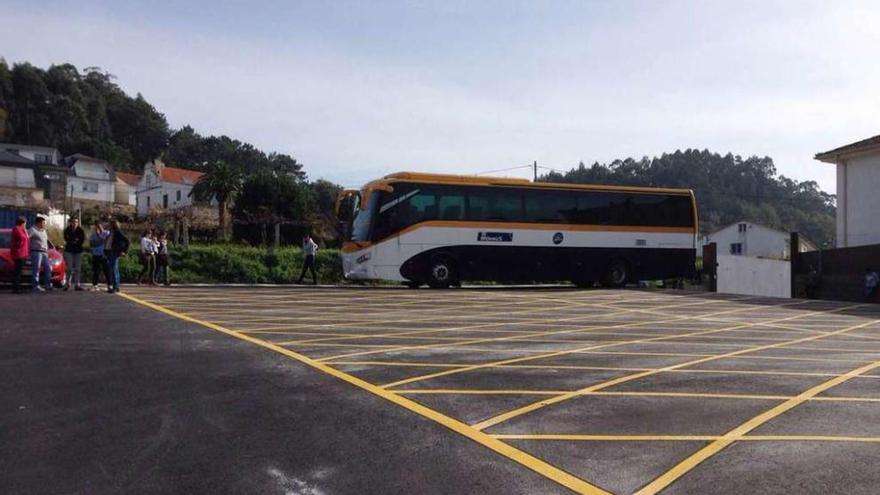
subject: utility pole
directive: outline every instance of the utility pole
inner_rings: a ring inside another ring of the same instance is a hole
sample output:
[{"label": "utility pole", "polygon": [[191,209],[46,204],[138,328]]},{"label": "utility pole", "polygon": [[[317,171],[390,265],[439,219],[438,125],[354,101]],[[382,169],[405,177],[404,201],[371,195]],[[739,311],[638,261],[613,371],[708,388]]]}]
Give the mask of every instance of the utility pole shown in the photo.
[{"label": "utility pole", "polygon": [[535,160],[533,164],[534,176],[533,182],[537,182],[537,161]]}]

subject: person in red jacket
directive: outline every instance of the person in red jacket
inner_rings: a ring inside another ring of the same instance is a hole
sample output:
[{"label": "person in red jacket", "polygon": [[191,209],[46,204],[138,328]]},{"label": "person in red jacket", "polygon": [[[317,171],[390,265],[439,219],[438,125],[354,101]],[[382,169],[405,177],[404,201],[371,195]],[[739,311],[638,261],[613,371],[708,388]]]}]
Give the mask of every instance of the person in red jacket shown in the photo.
[{"label": "person in red jacket", "polygon": [[26,219],[20,216],[16,221],[15,227],[12,229],[11,238],[10,251],[14,264],[13,293],[21,293],[21,278],[25,262],[29,257],[29,237],[26,228]]}]

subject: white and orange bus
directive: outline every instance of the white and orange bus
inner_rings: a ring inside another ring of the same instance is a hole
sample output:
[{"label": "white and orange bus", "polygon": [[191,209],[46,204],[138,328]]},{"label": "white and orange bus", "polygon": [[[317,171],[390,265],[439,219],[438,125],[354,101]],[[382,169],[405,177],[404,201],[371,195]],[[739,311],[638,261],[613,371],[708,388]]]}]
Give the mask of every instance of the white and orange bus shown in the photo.
[{"label": "white and orange bus", "polygon": [[469,279],[508,282],[571,281],[581,286],[599,282],[616,287],[638,280],[670,279],[694,276],[698,217],[692,190],[533,182],[520,179],[414,173],[395,173],[365,185],[362,189],[342,192],[336,205],[349,204],[353,210],[337,212],[346,225],[342,259],[346,279],[400,281],[412,286],[447,287]]}]

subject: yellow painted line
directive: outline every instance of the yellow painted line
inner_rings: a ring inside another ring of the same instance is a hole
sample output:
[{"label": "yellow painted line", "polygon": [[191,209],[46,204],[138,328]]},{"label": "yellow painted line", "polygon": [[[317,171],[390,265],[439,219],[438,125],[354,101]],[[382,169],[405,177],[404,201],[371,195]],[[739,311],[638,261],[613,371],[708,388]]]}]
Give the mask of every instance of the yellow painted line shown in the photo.
[{"label": "yellow painted line", "polygon": [[611,435],[567,434],[498,434],[490,436],[500,440],[526,440],[581,441],[704,441],[702,442],[716,440],[719,436],[691,435]]},{"label": "yellow painted line", "polygon": [[608,494],[608,492],[512,446],[474,429],[466,424],[449,417],[411,400],[378,387],[370,383],[300,354],[276,345],[226,328],[215,324],[188,316],[124,293],[119,293],[120,297],[184,321],[188,321],[267,349],[296,360],[322,372],[351,384],[441,425],[577,493],[586,494]]},{"label": "yellow painted line", "polygon": [[542,390],[470,390],[448,389],[415,389],[411,390],[401,389],[393,390],[394,393],[405,395],[495,395],[552,395],[562,393],[566,391]]},{"label": "yellow painted line", "polygon": [[[500,440],[529,440],[552,441],[638,441],[642,442],[667,441],[716,441],[722,438],[721,436],[704,435],[622,435],[580,434],[497,434],[491,436]],[[736,441],[771,442],[859,442],[876,443],[880,442],[880,437],[827,436],[793,435],[749,435],[740,437]]]},{"label": "yellow painted line", "polygon": [[[748,420],[682,461],[637,492],[637,495],[652,495],[664,489],[698,465],[743,437],[749,432],[825,391],[830,389],[855,377],[880,367],[880,360],[850,371],[809,389],[802,393]],[[860,328],[877,322],[876,321],[856,326]]]},{"label": "yellow painted line", "polygon": [[799,435],[795,436],[765,435],[748,435],[737,439],[737,441],[780,441],[835,442],[866,442],[873,443],[880,442],[880,437],[866,437],[844,436],[817,436]]},{"label": "yellow painted line", "polygon": [[[764,400],[781,401],[790,399],[795,396],[740,394],[704,393],[694,392],[639,392],[596,391],[579,394],[583,396],[631,397],[642,398],[646,397],[730,399],[737,400]],[[575,392],[571,390],[514,390],[470,389],[396,389],[392,392],[404,395],[554,395]],[[844,402],[880,402],[880,397],[835,397],[824,396],[807,399],[811,401]]]},{"label": "yellow painted line", "polygon": [[[513,418],[545,407],[572,399],[579,396],[584,392],[592,392],[637,379],[690,366],[725,358],[783,346],[795,343],[804,342],[824,338],[856,329],[874,323],[867,322],[860,325],[856,325],[830,333],[805,337],[788,342],[765,345],[699,359],[687,362],[616,378],[608,381],[586,387],[580,390],[547,399],[518,408],[485,420],[473,425],[477,429],[482,430]],[[779,320],[789,320],[809,316],[815,313],[809,312],[801,315],[784,318]],[[830,311],[841,311],[862,305],[853,305]]]}]

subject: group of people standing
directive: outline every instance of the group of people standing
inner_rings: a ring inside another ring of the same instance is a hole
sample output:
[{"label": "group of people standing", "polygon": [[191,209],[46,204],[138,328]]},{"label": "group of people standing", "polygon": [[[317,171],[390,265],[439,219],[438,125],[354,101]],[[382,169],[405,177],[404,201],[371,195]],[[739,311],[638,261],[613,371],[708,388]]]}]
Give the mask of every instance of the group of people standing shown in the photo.
[{"label": "group of people standing", "polygon": [[169,272],[169,257],[167,236],[165,232],[156,233],[153,229],[148,229],[143,232],[140,243],[140,260],[142,267],[137,279],[137,285],[144,283],[144,277],[148,276],[147,284],[151,285],[156,285],[161,282],[165,286],[170,285]]},{"label": "group of people standing", "polygon": [[[89,237],[89,245],[91,252],[92,290],[97,290],[101,274],[103,273],[107,282],[107,291],[111,293],[119,291],[120,276],[119,271],[119,259],[127,254],[130,243],[122,231],[118,221],[111,220],[108,227],[105,223],[100,221],[96,222],[93,232]],[[64,286],[64,290],[72,289],[78,291],[84,290],[82,279],[82,267],[86,236],[85,231],[80,225],[79,219],[72,217],[63,232],[64,244],[64,257],[68,272]]]},{"label": "group of people standing", "polygon": [[[10,242],[10,252],[14,263],[13,280],[13,293],[23,293],[22,276],[27,260],[31,260],[31,292],[41,292],[53,289],[49,256],[49,243],[45,218],[37,217],[33,226],[28,230],[26,218],[20,216],[12,230]],[[107,293],[119,292],[120,280],[119,260],[126,255],[131,244],[116,219],[108,222],[98,221],[88,239],[88,246],[91,252],[91,274],[92,290],[97,290],[102,273],[107,283]],[[61,247],[67,269],[67,276],[63,285],[64,290],[85,291],[82,279],[83,254],[86,248],[86,233],[77,218],[71,218],[63,232],[64,243]],[[164,232],[156,236],[150,230],[141,243],[141,262],[155,284],[155,267],[160,266],[164,284],[169,285],[168,260],[168,244]],[[142,271],[139,283],[146,271]]]}]

